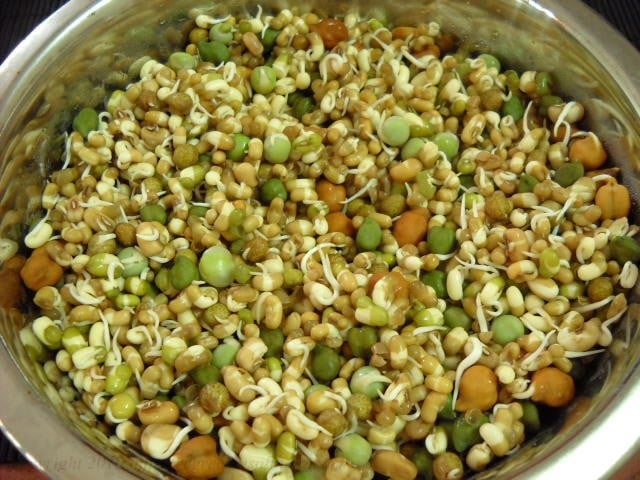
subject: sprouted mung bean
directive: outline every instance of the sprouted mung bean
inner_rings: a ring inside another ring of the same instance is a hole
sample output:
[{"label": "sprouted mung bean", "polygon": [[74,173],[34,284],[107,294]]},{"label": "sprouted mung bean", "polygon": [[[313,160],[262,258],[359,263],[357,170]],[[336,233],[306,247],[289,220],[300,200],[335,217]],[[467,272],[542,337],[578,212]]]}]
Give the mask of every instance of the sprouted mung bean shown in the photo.
[{"label": "sprouted mung bean", "polygon": [[170,465],[187,478],[209,478],[238,468],[257,478],[371,478],[375,472],[401,480],[458,478],[514,451],[544,424],[547,409],[566,407],[576,395],[576,381],[590,361],[613,342],[611,330],[627,310],[625,291],[637,282],[640,245],[634,238],[639,228],[629,223],[630,198],[595,133],[581,131],[582,105],[554,96],[552,76],[545,72],[504,70],[496,56],[455,50],[455,37],[442,33],[436,23],[397,27],[352,14],[333,19],[283,10],[275,15],[218,18],[198,13],[184,51],[171,53],[166,64],[150,59],[141,65],[139,80],[109,97],[107,111],[81,110],[75,117],[60,170],[49,179],[42,200],[44,213],[25,238],[26,259],[10,240],[1,240],[4,267],[20,274],[41,315],[20,333],[22,342],[69,401],[82,403],[105,421],[117,438]]}]

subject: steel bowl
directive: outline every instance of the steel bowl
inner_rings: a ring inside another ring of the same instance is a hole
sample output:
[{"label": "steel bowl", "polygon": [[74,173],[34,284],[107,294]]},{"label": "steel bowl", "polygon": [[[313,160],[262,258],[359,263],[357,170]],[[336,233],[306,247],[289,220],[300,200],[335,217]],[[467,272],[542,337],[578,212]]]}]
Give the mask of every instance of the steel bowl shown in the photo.
[{"label": "steel bowl", "polygon": [[[181,26],[192,7],[207,6],[219,13],[257,10],[255,3],[235,0],[217,3],[194,0],[71,0],[32,32],[1,65],[0,74],[0,236],[17,236],[37,216],[43,180],[60,154],[60,127],[67,124],[70,107],[99,100],[105,84],[116,85],[123,78],[110,77],[121,57],[148,54],[163,57],[181,40]],[[578,0],[487,0],[323,1],[266,0],[261,4],[267,12],[294,6],[303,11],[317,7],[325,13],[338,14],[356,10],[363,14],[375,12],[387,15],[401,25],[436,19],[445,31],[455,32],[473,50],[493,53],[514,68],[547,70],[554,74],[561,91],[586,105],[588,126],[600,136],[619,168],[637,206],[640,195],[640,54],[612,28]],[[78,479],[172,478],[172,474],[134,450],[110,438],[88,413],[73,409],[46,380],[42,368],[32,362],[19,341],[19,330],[34,316],[25,302],[13,302],[0,308],[0,386],[0,426],[23,454],[37,467],[53,478]],[[594,364],[589,380],[581,388],[581,398],[551,426],[489,470],[477,474],[475,478],[574,478],[604,478],[610,476],[639,448],[640,431],[632,426],[640,399],[640,342],[638,336],[637,288],[630,295],[631,306],[616,333],[615,345]],[[139,42],[135,32],[144,25],[158,30],[156,43]],[[1,288],[12,288],[3,278]]]}]

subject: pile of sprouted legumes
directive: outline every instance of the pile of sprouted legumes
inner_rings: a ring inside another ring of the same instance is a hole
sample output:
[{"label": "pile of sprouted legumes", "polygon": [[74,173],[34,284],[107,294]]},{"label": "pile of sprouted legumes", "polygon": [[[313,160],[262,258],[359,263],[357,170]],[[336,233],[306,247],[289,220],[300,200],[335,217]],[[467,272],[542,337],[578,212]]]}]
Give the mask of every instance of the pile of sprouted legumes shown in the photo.
[{"label": "pile of sprouted legumes", "polygon": [[456,39],[434,23],[398,27],[352,14],[333,19],[283,10],[273,16],[219,17],[197,14],[185,50],[172,53],[165,64],[149,58],[138,61],[139,80],[110,95],[104,111],[79,110],[67,139],[63,165],[49,177],[42,198],[43,217],[23,239],[29,256],[12,258],[41,313],[20,336],[65,400],[90,409],[111,435],[168,464],[188,479],[370,479],[376,473],[398,480],[459,478],[515,451],[545,423],[546,416],[573,401],[576,380],[612,341],[611,329],[627,310],[626,291],[637,282],[640,245],[633,237],[639,228],[629,224],[630,197],[595,133],[579,129],[584,106],[555,96],[549,73],[505,70],[495,56],[456,51]]}]

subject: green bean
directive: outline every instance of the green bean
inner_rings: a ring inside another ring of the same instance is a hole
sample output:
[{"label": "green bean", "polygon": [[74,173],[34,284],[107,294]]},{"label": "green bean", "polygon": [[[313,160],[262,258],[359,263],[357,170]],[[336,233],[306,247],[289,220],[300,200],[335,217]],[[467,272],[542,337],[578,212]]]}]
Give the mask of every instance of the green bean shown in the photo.
[{"label": "green bean", "polygon": [[536,91],[536,95],[540,97],[546,96],[550,94],[552,90],[554,82],[552,77],[549,72],[539,72],[535,74]]},{"label": "green bean", "polygon": [[359,358],[369,359],[372,354],[371,348],[378,340],[377,330],[376,328],[366,325],[361,327],[353,327],[348,330],[347,335],[347,341],[353,355]]},{"label": "green bean", "polygon": [[[92,275],[98,277],[107,277],[110,272],[113,277],[115,278],[120,277],[123,273],[123,269],[120,264],[116,255],[105,253],[98,253],[91,256],[86,266],[87,271]],[[114,266],[110,271],[110,265]]]},{"label": "green bean", "polygon": [[105,383],[105,391],[111,395],[114,395],[123,392],[127,387],[132,374],[131,368],[126,364],[121,364],[114,367],[112,371],[106,376]]},{"label": "green bean", "polygon": [[427,142],[422,138],[412,137],[404,144],[401,150],[401,157],[403,160],[408,158],[417,157],[420,151]]},{"label": "green bean", "polygon": [[212,361],[213,365],[220,369],[225,366],[233,364],[235,360],[236,355],[240,348],[240,345],[236,342],[226,342],[220,344],[213,350],[212,355]]},{"label": "green bean", "polygon": [[197,44],[198,52],[203,61],[219,64],[228,61],[230,57],[230,52],[229,47],[220,41],[209,41],[211,42],[202,41]]},{"label": "green bean", "polygon": [[339,439],[334,443],[338,450],[337,454],[347,459],[352,465],[360,467],[367,465],[373,452],[372,447],[368,441],[357,433],[352,433]]},{"label": "green bean", "polygon": [[139,275],[148,268],[148,259],[135,247],[125,247],[116,255],[123,266],[122,275],[125,278]]},{"label": "green bean", "polygon": [[433,271],[425,272],[420,278],[422,283],[426,285],[431,286],[435,291],[437,298],[444,298],[447,296],[446,285],[446,276],[445,272],[438,270],[431,270]]},{"label": "green bean", "polygon": [[271,178],[264,183],[261,187],[260,192],[260,196],[261,202],[265,205],[270,205],[274,198],[280,198],[286,202],[288,198],[288,193],[283,182],[278,178]]},{"label": "green bean", "polygon": [[139,277],[129,277],[125,279],[124,287],[124,291],[140,297],[153,293],[153,289],[150,283],[146,280],[144,280]]},{"label": "green bean", "polygon": [[567,162],[560,166],[556,171],[554,177],[554,181],[563,187],[567,187],[573,184],[580,178],[584,176],[584,165],[580,162]]},{"label": "green bean", "polygon": [[158,222],[162,224],[166,224],[167,220],[167,212],[161,205],[157,204],[147,204],[140,209],[140,216],[142,221],[149,222]]},{"label": "green bean", "polygon": [[640,261],[640,242],[629,236],[616,236],[610,242],[609,247],[612,257],[621,265],[627,262],[636,263]]},{"label": "green bean", "polygon": [[429,200],[433,198],[437,190],[436,186],[433,183],[430,172],[426,170],[423,170],[416,175],[416,184],[418,188],[418,192],[427,200]]},{"label": "green bean", "polygon": [[87,138],[88,134],[92,131],[98,130],[99,126],[99,117],[97,112],[92,108],[86,107],[79,111],[76,115],[73,120],[73,126],[74,130],[78,131],[83,137]]},{"label": "green bean", "polygon": [[203,386],[212,383],[219,382],[221,377],[220,368],[214,364],[212,359],[208,364],[202,365],[191,370],[189,373],[191,377],[198,385]]},{"label": "green bean", "polygon": [[260,337],[263,341],[267,347],[267,351],[264,356],[267,357],[274,357],[278,358],[282,356],[283,346],[285,338],[283,333],[281,329],[276,329],[260,328]]},{"label": "green bean", "polygon": [[511,96],[503,103],[501,111],[502,115],[505,116],[510,115],[516,123],[524,116],[525,109],[519,97],[512,92]]},{"label": "green bean", "polygon": [[356,244],[359,251],[372,251],[377,249],[382,240],[382,231],[380,226],[376,221],[369,217],[366,217],[357,232],[356,237]]},{"label": "green bean", "polygon": [[560,258],[556,250],[551,247],[546,247],[540,254],[538,260],[538,271],[541,276],[546,278],[550,278],[557,274],[561,267],[560,262]]},{"label": "green bean", "polygon": [[491,331],[493,335],[493,340],[502,345],[515,341],[525,333],[525,329],[521,320],[516,316],[508,314],[497,316],[491,323]]},{"label": "green bean", "polygon": [[410,137],[412,138],[421,137],[425,138],[430,137],[436,134],[437,130],[435,126],[430,122],[426,122],[421,125],[413,124],[410,125]]},{"label": "green bean", "polygon": [[189,143],[184,143],[176,146],[172,155],[172,159],[176,167],[180,169],[183,169],[197,164],[199,159],[199,153],[196,147]]},{"label": "green bean", "polygon": [[454,422],[451,434],[453,446],[457,452],[464,452],[473,445],[482,441],[479,431],[481,425],[489,421],[489,417],[485,414],[479,411],[469,410],[464,416],[456,418]]},{"label": "green bean", "polygon": [[498,72],[500,72],[501,68],[501,64],[497,57],[493,55],[485,53],[479,55],[479,58],[483,59],[487,68],[490,69],[494,69]]},{"label": "green bean", "polygon": [[140,297],[132,294],[127,294],[121,293],[115,297],[114,302],[117,308],[120,309],[131,308],[135,309],[140,303]]},{"label": "green bean", "polygon": [[341,366],[341,357],[335,350],[322,344],[317,344],[313,350],[311,365],[311,372],[318,381],[328,382],[337,377]]},{"label": "green bean", "polygon": [[262,38],[262,43],[264,47],[265,53],[270,53],[276,43],[276,39],[281,32],[281,30],[277,30],[270,27],[268,27],[263,31]]},{"label": "green bean", "polygon": [[533,192],[535,187],[539,182],[537,178],[529,174],[523,173],[520,177],[518,183],[518,193],[528,193]]},{"label": "green bean", "polygon": [[377,398],[379,393],[380,392],[384,391],[385,383],[379,380],[383,377],[377,368],[370,366],[364,366],[355,371],[352,376],[350,382],[350,388],[353,393],[361,393],[370,398]]},{"label": "green bean", "polygon": [[129,393],[121,392],[114,395],[108,402],[107,407],[113,417],[120,420],[126,420],[134,416],[137,410],[135,399]]},{"label": "green bean", "polygon": [[523,401],[519,403],[521,404],[523,413],[522,418],[522,423],[524,424],[525,428],[528,433],[534,433],[540,430],[541,425],[538,408],[533,402],[529,401]]},{"label": "green bean", "polygon": [[453,405],[453,397],[451,393],[447,395],[447,400],[442,408],[438,413],[438,417],[442,419],[449,420],[454,420],[457,416],[456,412]]},{"label": "green bean", "polygon": [[430,326],[440,326],[444,325],[444,320],[443,313],[439,309],[434,307],[430,307],[421,310],[416,313],[413,318],[414,323],[419,327]]},{"label": "green bean", "polygon": [[416,465],[418,472],[419,478],[422,480],[432,480],[433,476],[433,458],[431,454],[424,448],[420,448],[414,450],[410,456],[411,461]]},{"label": "green bean", "polygon": [[461,327],[468,331],[471,328],[472,320],[466,312],[461,307],[455,306],[448,306],[443,313],[444,321],[444,325],[452,329],[456,327]]},{"label": "green bean", "polygon": [[190,259],[184,256],[180,256],[176,258],[174,263],[170,270],[170,279],[172,286],[178,290],[182,290],[188,286],[193,282],[199,279],[199,271],[197,265]]},{"label": "green bean", "polygon": [[239,161],[244,159],[248,152],[250,138],[242,133],[235,133],[231,135],[234,142],[234,145],[231,150],[227,152],[227,158],[234,161]]}]

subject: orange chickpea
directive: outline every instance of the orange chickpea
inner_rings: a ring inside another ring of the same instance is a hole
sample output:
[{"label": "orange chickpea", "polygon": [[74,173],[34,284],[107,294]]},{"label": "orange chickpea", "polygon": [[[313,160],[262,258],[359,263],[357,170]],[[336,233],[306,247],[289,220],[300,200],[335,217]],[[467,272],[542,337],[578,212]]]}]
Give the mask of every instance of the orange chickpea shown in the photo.
[{"label": "orange chickpea", "polygon": [[568,374],[555,367],[545,367],[534,372],[532,376],[532,385],[535,390],[531,400],[553,407],[562,407],[567,405],[573,400],[575,393],[575,385],[572,377]]},{"label": "orange chickpea", "polygon": [[213,437],[206,435],[201,435],[188,440],[180,446],[173,456],[170,458],[171,464],[178,474],[189,480],[201,480],[213,478],[218,476],[224,471],[224,464],[222,459],[217,452],[217,444]]},{"label": "orange chickpea", "polygon": [[348,36],[348,30],[345,24],[341,20],[334,18],[326,18],[315,24],[309,25],[309,29],[319,35],[322,39],[325,48],[330,49],[334,48],[339,42],[347,40]]},{"label": "orange chickpea", "polygon": [[461,377],[460,381],[459,396],[456,402],[455,411],[464,412],[473,409],[477,409],[484,412],[494,406],[498,399],[498,382],[497,377],[491,368],[480,364],[476,364],[465,370]]},{"label": "orange chickpea", "polygon": [[403,246],[409,244],[417,245],[423,239],[427,232],[428,222],[428,215],[422,210],[410,210],[401,214],[399,218],[394,223],[392,231],[394,237],[398,243],[399,246]]},{"label": "orange chickpea", "polygon": [[20,271],[20,275],[25,285],[31,290],[36,291],[45,286],[53,286],[62,278],[63,272],[62,267],[52,260],[47,253],[45,247],[40,247],[34,250],[23,266]]},{"label": "orange chickpea", "polygon": [[608,181],[596,190],[595,201],[596,205],[601,209],[601,219],[613,219],[622,218],[628,216],[631,206],[631,199],[628,189],[624,186],[619,184],[613,179]]},{"label": "orange chickpea", "polygon": [[319,199],[325,202],[331,212],[339,212],[343,207],[343,202],[346,198],[346,188],[342,185],[335,184],[327,180],[320,180],[316,185],[316,189]]},{"label": "orange chickpea", "polygon": [[593,134],[589,134],[588,136],[576,139],[572,141],[569,147],[568,157],[572,161],[580,161],[586,170],[592,170],[601,167],[605,162],[607,158],[606,152],[598,137]]},{"label": "orange chickpea", "polygon": [[0,290],[0,307],[7,308],[13,308],[17,306],[21,298],[23,289],[20,274],[20,270],[25,262],[25,258],[19,255],[17,255],[6,261],[0,271],[0,282],[3,286]]},{"label": "orange chickpea", "polygon": [[339,232],[343,233],[348,236],[352,237],[355,235],[356,231],[351,219],[347,215],[342,212],[331,212],[325,216],[328,224],[328,230],[331,232]]}]

